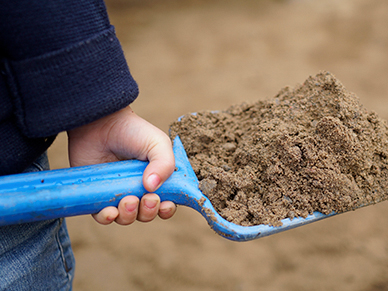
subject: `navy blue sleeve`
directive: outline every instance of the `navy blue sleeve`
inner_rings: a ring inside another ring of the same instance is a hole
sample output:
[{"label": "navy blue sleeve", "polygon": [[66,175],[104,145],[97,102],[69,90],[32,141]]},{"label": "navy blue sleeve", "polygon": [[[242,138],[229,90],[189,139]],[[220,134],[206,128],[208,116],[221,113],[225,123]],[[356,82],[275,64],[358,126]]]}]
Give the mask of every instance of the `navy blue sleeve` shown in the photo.
[{"label": "navy blue sleeve", "polygon": [[121,109],[134,101],[138,94],[138,88],[130,73],[120,44],[110,23],[103,1],[94,0],[13,0],[0,0],[0,54],[5,65],[6,78],[20,129],[29,138],[45,137],[86,124]]}]

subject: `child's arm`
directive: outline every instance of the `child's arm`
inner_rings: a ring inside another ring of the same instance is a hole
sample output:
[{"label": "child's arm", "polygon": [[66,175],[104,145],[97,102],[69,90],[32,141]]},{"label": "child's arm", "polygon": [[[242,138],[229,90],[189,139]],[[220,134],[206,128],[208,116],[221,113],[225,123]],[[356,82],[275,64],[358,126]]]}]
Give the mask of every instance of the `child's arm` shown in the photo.
[{"label": "child's arm", "polygon": [[[144,187],[150,192],[154,191],[174,172],[175,162],[170,139],[166,134],[134,113],[129,106],[119,111],[84,126],[68,131],[69,143],[69,158],[71,166],[78,166],[102,163],[128,159],[149,160],[149,164],[144,172],[143,179]],[[136,219],[145,222],[153,220],[158,215],[164,219],[170,218],[175,213],[176,207],[174,203],[167,201],[160,203],[160,198],[155,194],[147,194],[142,198],[140,204],[138,198],[134,196],[128,196],[122,199],[118,207],[107,207],[97,214],[93,215],[96,221],[102,224],[108,224],[115,221],[119,224],[126,225],[133,223]]]}]

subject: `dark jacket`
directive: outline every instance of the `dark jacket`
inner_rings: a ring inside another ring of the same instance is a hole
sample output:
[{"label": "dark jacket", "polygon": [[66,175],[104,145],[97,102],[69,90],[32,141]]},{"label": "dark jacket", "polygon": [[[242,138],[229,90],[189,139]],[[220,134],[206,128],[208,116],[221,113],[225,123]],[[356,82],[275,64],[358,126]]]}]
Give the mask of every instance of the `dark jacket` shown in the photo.
[{"label": "dark jacket", "polygon": [[0,171],[1,175],[21,172],[49,147],[57,134],[91,122],[116,111],[130,104],[138,96],[138,88],[130,73],[119,42],[115,35],[114,29],[110,24],[103,0],[40,0],[36,1],[24,0],[0,0]]}]

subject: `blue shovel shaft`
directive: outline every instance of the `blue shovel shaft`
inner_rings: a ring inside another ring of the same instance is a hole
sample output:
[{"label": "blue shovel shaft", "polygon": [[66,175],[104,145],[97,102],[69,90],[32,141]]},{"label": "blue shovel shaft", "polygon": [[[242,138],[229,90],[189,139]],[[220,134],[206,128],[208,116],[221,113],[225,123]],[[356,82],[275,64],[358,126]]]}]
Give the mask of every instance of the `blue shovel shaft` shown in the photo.
[{"label": "blue shovel shaft", "polygon": [[[116,206],[123,197],[129,195],[134,195],[140,198],[147,192],[143,186],[142,181],[143,173],[149,162],[130,160],[103,164],[58,170],[22,174],[0,177],[0,226],[11,224],[29,222],[48,219],[96,213],[108,206]],[[191,167],[179,140],[178,147],[174,147],[174,151],[179,167],[165,183],[156,192],[160,196],[162,201],[168,200],[180,204],[196,208],[197,200],[202,197],[189,197],[186,193],[200,191],[195,189],[198,183],[194,173],[189,173]],[[185,155],[182,160],[181,154]]]},{"label": "blue shovel shaft", "polygon": [[[116,206],[123,197],[129,195],[134,195],[140,198],[147,192],[142,184],[142,178],[143,172],[148,163],[134,160],[83,167],[16,175],[4,177],[0,180],[0,226],[5,225],[55,218],[96,213],[108,206]],[[157,192],[163,201],[169,200],[179,204],[190,204],[186,195],[182,194],[184,188],[189,191],[190,185],[182,184],[181,173],[177,172],[170,177]]]},{"label": "blue shovel shaft", "polygon": [[[141,172],[147,164],[137,161],[107,164],[91,167],[84,167],[10,176],[2,178],[0,182],[1,195],[0,204],[0,225],[19,223],[62,217],[95,213],[107,206],[117,206],[121,198],[125,195],[135,195],[140,197],[145,191],[141,183]],[[123,172],[123,180],[119,178]],[[129,171],[130,175],[124,175]]]}]

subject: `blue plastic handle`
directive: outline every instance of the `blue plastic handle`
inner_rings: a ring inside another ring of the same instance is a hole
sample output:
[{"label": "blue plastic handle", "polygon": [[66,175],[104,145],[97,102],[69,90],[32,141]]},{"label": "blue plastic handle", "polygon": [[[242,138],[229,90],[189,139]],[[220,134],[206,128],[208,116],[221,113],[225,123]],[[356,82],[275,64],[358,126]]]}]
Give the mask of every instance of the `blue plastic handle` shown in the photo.
[{"label": "blue plastic handle", "polygon": [[[148,163],[136,160],[130,160],[97,165],[14,175],[0,177],[0,226],[64,217],[96,213],[108,206],[117,206],[121,198],[127,195],[134,195],[140,198],[147,192],[142,185],[142,175]],[[245,227],[231,223],[222,218],[214,209],[209,199],[199,190],[197,178],[189,162],[185,150],[178,136],[174,141],[174,153],[176,161],[176,170],[171,176],[156,192],[163,202],[167,200],[190,207],[201,213],[213,230],[223,237],[237,241],[246,241],[269,235],[319,220],[333,215],[326,215],[316,212],[306,218],[283,219],[283,226],[277,227],[262,225]]]}]

